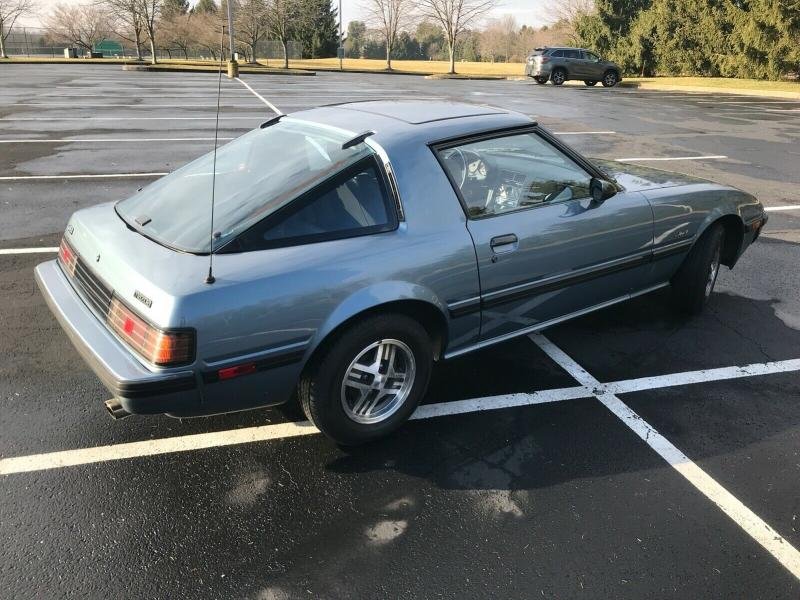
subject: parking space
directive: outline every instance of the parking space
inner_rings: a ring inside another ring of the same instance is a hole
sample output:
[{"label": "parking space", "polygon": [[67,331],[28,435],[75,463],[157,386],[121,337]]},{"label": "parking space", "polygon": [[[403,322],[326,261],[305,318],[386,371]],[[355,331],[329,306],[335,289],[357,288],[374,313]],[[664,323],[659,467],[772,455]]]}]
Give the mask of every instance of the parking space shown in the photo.
[{"label": "parking space", "polygon": [[0,282],[0,489],[0,587],[8,597],[107,596],[220,598],[377,597],[609,597],[796,598],[800,592],[800,506],[796,492],[800,479],[800,198],[797,193],[800,101],[712,94],[541,86],[522,81],[425,80],[419,77],[320,73],[315,77],[244,76],[245,83],[223,79],[220,142],[240,135],[275,114],[260,97],[286,112],[328,103],[367,98],[447,98],[495,105],[531,114],[586,155],[645,164],[726,182],[760,196],[771,212],[767,228],[733,271],[723,270],[710,308],[690,320],[672,311],[668,289],[553,327],[542,336],[525,337],[438,365],[418,417],[391,438],[353,450],[338,448],[309,428],[295,405],[181,422],[161,416],[112,422],[101,407],[108,394],[82,362],[44,304],[32,278],[32,266],[51,256],[69,215],[78,208],[124,197],[213,147],[217,78],[206,74],[122,72],[116,67],[42,65],[26,69],[24,84],[14,78],[15,66],[3,67],[0,94]]}]

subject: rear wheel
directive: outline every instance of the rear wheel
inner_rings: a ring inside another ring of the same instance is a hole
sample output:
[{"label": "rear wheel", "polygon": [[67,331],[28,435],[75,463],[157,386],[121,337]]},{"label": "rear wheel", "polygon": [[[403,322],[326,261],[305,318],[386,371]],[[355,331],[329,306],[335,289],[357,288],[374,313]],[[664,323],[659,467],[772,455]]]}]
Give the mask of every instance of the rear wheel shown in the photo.
[{"label": "rear wheel", "polygon": [[547,77],[538,76],[533,78],[535,80],[537,84],[541,85],[546,84],[546,83],[548,79]]},{"label": "rear wheel", "polygon": [[567,77],[566,72],[562,69],[555,69],[552,73],[550,78],[553,84],[557,86],[561,85],[565,82]]},{"label": "rear wheel", "polygon": [[584,81],[584,84],[589,87],[592,87],[596,85],[597,83],[597,81],[591,80],[586,80],[588,81]]},{"label": "rear wheel", "polygon": [[412,413],[427,389],[433,358],[431,341],[424,328],[410,317],[400,314],[386,314],[369,317],[345,331],[330,344],[301,380],[297,391],[304,413],[322,432],[338,443],[345,445],[359,444],[387,435],[405,422]]},{"label": "rear wheel", "polygon": [[671,281],[674,303],[680,309],[690,314],[700,314],[711,296],[720,268],[721,255],[724,241],[724,228],[719,224],[714,224],[705,232],[692,249]]},{"label": "rear wheel", "polygon": [[605,87],[613,87],[618,84],[619,78],[618,74],[614,71],[607,71],[604,75],[602,81],[602,85]]}]

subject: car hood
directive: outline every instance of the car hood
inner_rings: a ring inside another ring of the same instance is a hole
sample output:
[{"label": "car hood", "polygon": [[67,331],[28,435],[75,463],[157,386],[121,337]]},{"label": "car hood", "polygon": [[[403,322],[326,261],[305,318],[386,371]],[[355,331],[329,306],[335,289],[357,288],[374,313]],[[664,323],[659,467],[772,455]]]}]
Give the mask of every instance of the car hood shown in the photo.
[{"label": "car hood", "polygon": [[629,163],[623,163],[602,159],[592,159],[593,163],[628,191],[643,191],[685,185],[712,183],[707,180],[692,176]]},{"label": "car hood", "polygon": [[181,299],[199,288],[208,268],[208,257],[178,252],[160,245],[129,228],[115,212],[113,203],[107,203],[81,210],[73,214],[66,229],[65,237],[89,270],[95,274],[104,284],[113,290],[114,295],[155,324],[162,327],[184,326],[178,305]]}]

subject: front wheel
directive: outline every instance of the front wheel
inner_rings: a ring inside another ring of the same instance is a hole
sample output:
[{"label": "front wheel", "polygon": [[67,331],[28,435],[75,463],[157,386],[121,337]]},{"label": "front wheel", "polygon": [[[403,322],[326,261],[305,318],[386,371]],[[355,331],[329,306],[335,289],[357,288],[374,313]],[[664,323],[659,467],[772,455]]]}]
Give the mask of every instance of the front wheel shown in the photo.
[{"label": "front wheel", "polygon": [[336,442],[345,445],[361,444],[386,435],[402,425],[413,412],[427,389],[433,361],[433,353],[430,339],[424,328],[416,321],[403,314],[386,314],[369,317],[343,332],[310,367],[299,383],[298,394],[304,413],[321,431]]},{"label": "front wheel", "polygon": [[708,302],[713,291],[720,268],[722,251],[724,240],[724,228],[719,223],[710,227],[696,243],[671,281],[674,302],[677,307],[688,314],[700,314]]},{"label": "front wheel", "polygon": [[602,85],[605,87],[612,87],[616,86],[619,80],[618,74],[614,71],[607,71],[604,75],[602,81]]},{"label": "front wheel", "polygon": [[586,80],[588,81],[584,81],[585,86],[592,87],[596,85],[597,83],[597,81],[591,80]]}]

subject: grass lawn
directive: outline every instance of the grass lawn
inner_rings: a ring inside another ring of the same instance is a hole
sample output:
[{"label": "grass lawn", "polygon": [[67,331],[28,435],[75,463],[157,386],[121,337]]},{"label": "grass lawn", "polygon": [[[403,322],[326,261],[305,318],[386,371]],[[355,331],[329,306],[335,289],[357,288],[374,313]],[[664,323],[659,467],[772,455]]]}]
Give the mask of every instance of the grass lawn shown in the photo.
[{"label": "grass lawn", "polygon": [[800,93],[800,81],[773,81],[746,79],[703,77],[652,77],[650,78],[628,78],[624,81],[639,84],[643,87],[669,86],[692,87],[717,88],[722,91],[729,90],[744,90],[769,92],[776,91]]},{"label": "grass lawn", "polygon": [[[518,63],[457,62],[456,63],[456,73],[466,75],[505,76],[519,76],[524,74],[524,63]],[[394,71],[406,73],[425,74],[446,74],[449,69],[449,61],[393,60],[392,65]],[[318,59],[290,60],[290,67],[323,70],[332,69],[339,70],[339,62],[337,58]],[[343,60],[343,66],[345,70],[385,71],[385,60],[371,59],[353,59],[349,58]],[[270,59],[269,65],[283,64],[280,60]],[[266,64],[266,60],[261,62]]]}]

